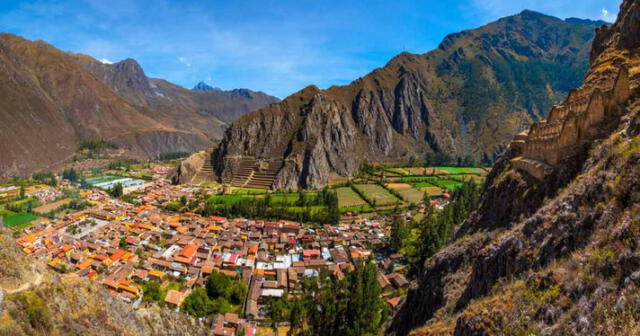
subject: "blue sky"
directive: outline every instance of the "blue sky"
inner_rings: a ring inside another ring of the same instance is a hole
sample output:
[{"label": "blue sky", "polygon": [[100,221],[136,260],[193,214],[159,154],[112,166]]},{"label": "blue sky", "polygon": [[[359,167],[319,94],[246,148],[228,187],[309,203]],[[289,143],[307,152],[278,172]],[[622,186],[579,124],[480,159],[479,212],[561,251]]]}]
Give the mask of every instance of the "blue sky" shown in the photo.
[{"label": "blue sky", "polygon": [[0,6],[0,31],[18,34],[30,39],[44,40],[63,50],[88,54],[98,59],[113,62],[129,57],[139,61],[149,76],[163,78],[190,89],[200,80],[224,89],[243,87],[264,91],[282,98],[310,84],[324,88],[336,84],[346,84],[378,67],[403,50],[415,53],[423,53],[435,48],[446,34],[476,27],[528,8],[563,18],[569,17],[614,20],[621,0],[360,0],[254,0],[75,0],[53,1],[46,0],[24,1],[3,0]]}]

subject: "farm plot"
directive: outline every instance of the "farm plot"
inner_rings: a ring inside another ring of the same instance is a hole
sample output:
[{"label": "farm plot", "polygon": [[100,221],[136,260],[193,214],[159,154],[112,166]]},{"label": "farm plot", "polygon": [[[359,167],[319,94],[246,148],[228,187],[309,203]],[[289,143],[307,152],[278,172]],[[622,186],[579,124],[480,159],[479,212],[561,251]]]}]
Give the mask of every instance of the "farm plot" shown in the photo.
[{"label": "farm plot", "polygon": [[349,187],[342,187],[336,189],[338,199],[338,203],[340,208],[365,206],[368,205],[366,201],[361,198],[354,190]]},{"label": "farm plot", "polygon": [[423,201],[425,192],[421,190],[411,187],[407,188],[400,188],[394,189],[404,200],[415,204],[419,203]]},{"label": "farm plot", "polygon": [[72,199],[65,199],[56,202],[43,205],[33,209],[33,212],[36,213],[41,214],[45,214],[51,211],[53,211],[70,203]]},{"label": "farm plot", "polygon": [[369,203],[379,206],[391,205],[396,203],[400,201],[399,199],[390,193],[380,185],[372,184],[358,184],[354,186],[366,199]]},{"label": "farm plot", "polygon": [[425,192],[426,193],[431,197],[439,197],[443,195],[445,191],[441,187],[431,183],[424,182],[420,182],[415,184],[415,187]]},{"label": "farm plot", "polygon": [[417,167],[413,167],[411,168],[403,168],[408,171],[409,171],[410,175],[417,175],[424,176],[435,175],[436,173],[436,169],[432,167],[423,168]]},{"label": "farm plot", "polygon": [[450,191],[452,191],[460,187],[463,183],[455,180],[451,180],[441,179],[433,183],[440,187],[445,188]]},{"label": "farm plot", "polygon": [[20,229],[25,228],[29,226],[30,222],[37,219],[39,217],[31,213],[24,212],[18,213],[8,217],[4,218],[4,224],[8,227],[16,229]]},{"label": "farm plot", "polygon": [[[271,200],[270,204],[293,204],[297,202],[300,198],[300,193],[274,193],[269,196]],[[308,202],[317,196],[317,193],[313,192],[304,192],[304,196]]]},{"label": "farm plot", "polygon": [[440,180],[440,178],[436,176],[413,176],[411,177],[404,177],[400,178],[401,183],[402,182],[424,182],[435,183]]}]

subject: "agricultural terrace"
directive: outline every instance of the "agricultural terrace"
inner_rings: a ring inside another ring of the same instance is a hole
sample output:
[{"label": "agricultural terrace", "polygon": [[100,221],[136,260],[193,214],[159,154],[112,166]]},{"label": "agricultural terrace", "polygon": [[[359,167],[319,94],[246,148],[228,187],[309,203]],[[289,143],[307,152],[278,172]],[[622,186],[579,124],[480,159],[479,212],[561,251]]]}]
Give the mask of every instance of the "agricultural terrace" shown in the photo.
[{"label": "agricultural terrace", "polygon": [[393,190],[402,197],[401,198],[410,203],[417,204],[423,201],[425,193],[425,191],[418,189],[414,188],[411,184],[401,183],[390,183],[385,185],[386,187]]},{"label": "agricultural terrace", "polygon": [[392,205],[402,201],[393,195],[387,190],[381,186],[376,184],[355,184],[354,187],[356,191],[360,194],[372,205],[381,206]]},{"label": "agricultural terrace", "polygon": [[20,230],[29,227],[31,222],[39,218],[35,214],[24,212],[20,213],[16,213],[8,216],[3,219],[4,224],[8,227],[16,230]]},{"label": "agricultural terrace", "polygon": [[367,202],[350,187],[341,187],[335,189],[338,199],[339,208],[341,213],[348,212],[364,212],[372,210]]},{"label": "agricultural terrace", "polygon": [[445,191],[443,188],[439,187],[427,182],[421,182],[415,184],[415,187],[421,190],[427,194],[431,197],[439,197],[443,195]]}]

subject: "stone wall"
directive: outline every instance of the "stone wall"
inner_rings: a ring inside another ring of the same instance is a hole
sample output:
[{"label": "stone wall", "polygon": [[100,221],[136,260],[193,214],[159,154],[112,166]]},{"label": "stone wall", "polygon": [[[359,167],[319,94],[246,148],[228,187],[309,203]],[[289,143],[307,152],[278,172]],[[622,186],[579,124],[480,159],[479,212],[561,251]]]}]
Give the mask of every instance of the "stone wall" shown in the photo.
[{"label": "stone wall", "polygon": [[552,168],[572,156],[579,144],[598,138],[599,126],[608,117],[619,114],[619,106],[630,97],[632,93],[628,68],[622,67],[614,80],[605,81],[598,87],[586,85],[578,89],[571,90],[565,102],[557,105],[551,109],[547,120],[532,124],[528,133],[522,133],[516,136],[511,144],[512,147],[520,149],[522,153],[521,157],[514,158],[511,163],[515,168],[527,171],[531,175],[541,180]]}]

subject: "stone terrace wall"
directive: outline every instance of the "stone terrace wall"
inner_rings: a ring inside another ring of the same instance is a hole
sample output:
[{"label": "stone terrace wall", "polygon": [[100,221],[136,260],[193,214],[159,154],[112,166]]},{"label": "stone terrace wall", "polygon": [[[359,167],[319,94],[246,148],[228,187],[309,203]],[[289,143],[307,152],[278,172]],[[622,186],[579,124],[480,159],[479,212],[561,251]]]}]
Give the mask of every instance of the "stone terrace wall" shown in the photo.
[{"label": "stone terrace wall", "polygon": [[528,133],[519,134],[510,145],[521,150],[522,156],[512,159],[512,165],[516,168],[527,171],[532,176],[541,179],[553,169],[553,167],[575,154],[577,147],[584,142],[594,140],[598,135],[598,127],[606,118],[617,114],[619,105],[629,99],[631,92],[631,87],[628,68],[622,67],[613,81],[606,81],[603,87],[592,87],[586,85],[579,89],[571,90],[565,102],[557,105],[550,110],[548,120],[532,124]]}]

